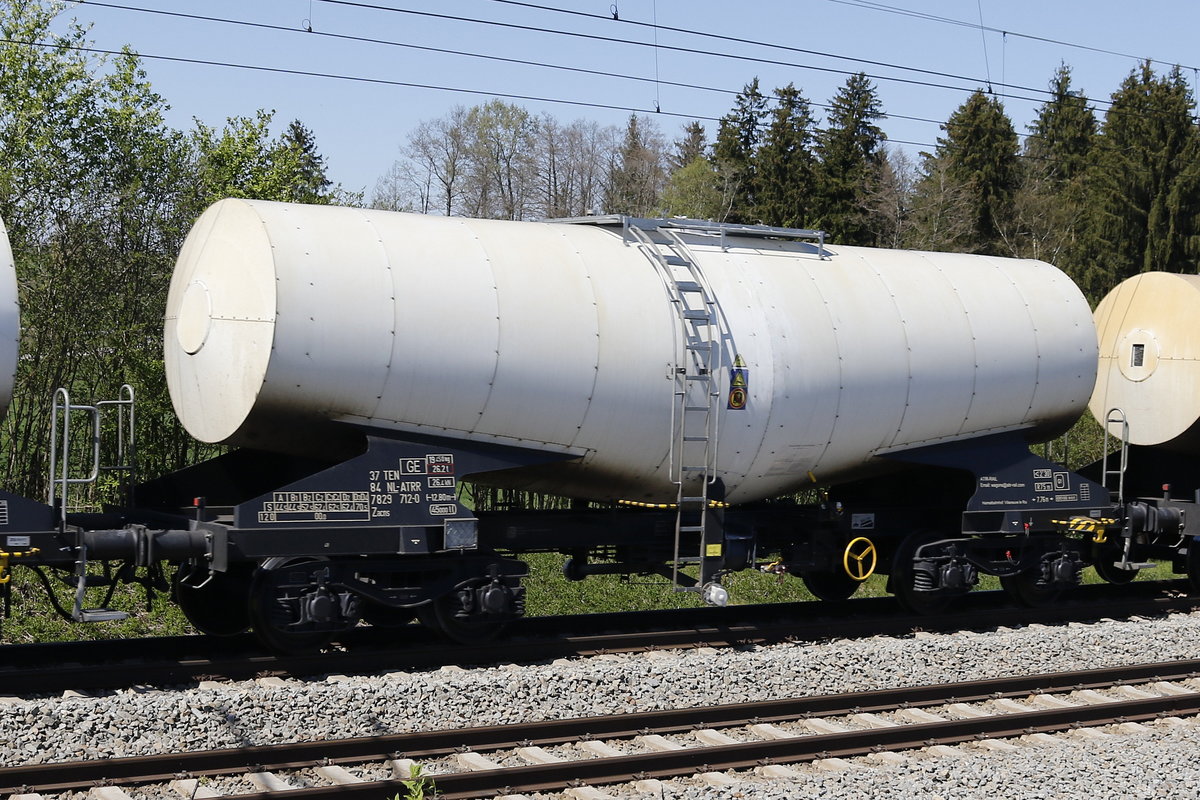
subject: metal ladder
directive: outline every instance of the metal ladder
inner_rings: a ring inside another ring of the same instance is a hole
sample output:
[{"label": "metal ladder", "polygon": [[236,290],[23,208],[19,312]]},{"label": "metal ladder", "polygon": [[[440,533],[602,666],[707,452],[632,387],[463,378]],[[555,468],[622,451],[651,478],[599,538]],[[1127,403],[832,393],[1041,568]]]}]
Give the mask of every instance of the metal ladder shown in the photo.
[{"label": "metal ladder", "polygon": [[[1128,446],[1129,425],[1125,414],[1121,408],[1112,408],[1107,413],[1104,425],[1104,432],[1102,466],[1102,483],[1105,489],[1109,492],[1110,500],[1119,504],[1124,504],[1124,484],[1128,463],[1129,444]],[[1121,443],[1119,463],[1117,469],[1109,469],[1110,443],[1110,430],[1112,425],[1120,423],[1121,429],[1120,437]],[[1111,478],[1116,478],[1117,485],[1115,491],[1110,485]]]},{"label": "metal ladder", "polygon": [[669,460],[670,478],[677,488],[672,583],[677,591],[699,591],[703,588],[681,584],[680,571],[683,565],[702,563],[706,555],[710,493],[716,474],[719,390],[717,381],[722,365],[721,331],[715,299],[695,259],[678,231],[647,220],[631,220],[628,229],[633,238],[659,269],[677,318],[682,339],[683,360],[673,368],[674,386]]},{"label": "metal ladder", "polygon": [[[1107,412],[1105,420],[1102,466],[1103,484],[1105,488],[1109,492],[1110,500],[1123,507],[1125,476],[1128,466],[1129,440],[1129,424],[1125,414],[1121,408],[1112,408]],[[1120,561],[1113,562],[1113,566],[1121,570],[1134,571],[1155,567],[1155,563],[1151,561],[1143,562],[1132,562],[1133,533],[1126,527],[1122,534],[1125,539]],[[1121,428],[1120,437],[1121,441],[1119,462],[1117,469],[1110,469],[1108,464],[1110,429],[1113,424],[1120,424]],[[1115,493],[1109,484],[1112,478],[1116,479],[1117,486]]]},{"label": "metal ladder", "polygon": [[[60,533],[68,533],[68,515],[71,487],[96,483],[103,472],[118,472],[131,479],[135,469],[135,431],[134,389],[127,383],[121,387],[118,399],[103,401],[90,405],[72,403],[67,388],[56,389],[52,404],[48,502],[57,512]],[[89,576],[87,550],[82,529],[76,528],[76,587],[72,618],[79,622],[119,621],[129,616],[125,612],[104,608],[82,608],[86,589],[104,576]],[[71,432],[72,415],[86,415],[91,433],[90,464],[85,475],[72,477],[71,462],[72,447]],[[104,413],[109,409],[116,410],[116,463],[107,465],[101,463],[101,438]]]},{"label": "metal ladder", "polygon": [[[729,595],[719,584],[724,562],[725,537],[719,508],[724,506],[724,485],[718,478],[716,464],[720,394],[719,379],[724,351],[736,351],[723,328],[713,292],[681,234],[698,234],[725,252],[733,246],[745,246],[745,239],[814,240],[808,252],[820,261],[829,258],[824,231],[679,218],[640,218],[611,214],[547,220],[556,223],[621,228],[622,240],[629,245],[630,239],[649,256],[662,277],[679,323],[675,330],[682,335],[682,363],[675,364],[670,447],[670,478],[677,488],[674,557],[671,578],[675,590],[702,592],[706,603],[724,605]],[[700,580],[681,574],[680,565],[700,564]],[[694,540],[697,550],[689,549]]]}]

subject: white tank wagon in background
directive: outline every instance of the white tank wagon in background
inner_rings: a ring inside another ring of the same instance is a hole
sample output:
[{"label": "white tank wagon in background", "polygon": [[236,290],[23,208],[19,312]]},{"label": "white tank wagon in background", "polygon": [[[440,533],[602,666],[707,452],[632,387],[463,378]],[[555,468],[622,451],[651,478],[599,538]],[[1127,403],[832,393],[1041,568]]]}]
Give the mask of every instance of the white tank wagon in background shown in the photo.
[{"label": "white tank wagon in background", "polygon": [[[669,281],[651,253],[619,225],[503,222],[225,199],[198,220],[180,255],[167,305],[164,346],[168,381],[176,412],[188,431],[201,440],[302,453],[332,422],[474,442],[501,443],[562,454],[566,462],[491,473],[491,483],[595,499],[665,500],[675,497],[670,460],[677,370],[688,360]],[[717,425],[714,469],[732,503],[776,496],[815,482],[829,484],[879,470],[879,454],[1013,431],[1038,441],[1071,424],[1087,402],[1095,378],[1096,344],[1088,304],[1066,275],[1044,262],[955,254],[880,250],[690,229],[678,222],[680,238],[714,302],[719,350],[713,391]],[[747,394],[731,399],[734,366]]]},{"label": "white tank wagon in background", "polygon": [[0,419],[2,419],[12,400],[17,361],[20,332],[19,306],[15,264],[5,224],[0,219]]},{"label": "white tank wagon in background", "polygon": [[1200,276],[1150,272],[1131,277],[1114,288],[1098,305],[1095,314],[1099,343],[1099,374],[1089,406],[1093,415],[1102,423],[1111,412],[1116,412],[1109,431],[1120,437],[1122,417],[1127,425],[1125,437],[1131,445],[1158,446],[1195,453],[1200,444]]}]

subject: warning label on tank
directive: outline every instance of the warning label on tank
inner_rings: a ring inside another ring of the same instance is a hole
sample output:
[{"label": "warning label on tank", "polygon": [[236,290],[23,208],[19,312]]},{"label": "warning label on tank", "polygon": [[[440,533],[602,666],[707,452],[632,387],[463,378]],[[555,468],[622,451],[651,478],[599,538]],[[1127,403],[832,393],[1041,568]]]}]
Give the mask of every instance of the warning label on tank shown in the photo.
[{"label": "warning label on tank", "polygon": [[727,404],[727,408],[733,410],[743,410],[747,407],[749,384],[749,370],[740,354],[736,356],[734,365],[730,370],[730,387]]}]

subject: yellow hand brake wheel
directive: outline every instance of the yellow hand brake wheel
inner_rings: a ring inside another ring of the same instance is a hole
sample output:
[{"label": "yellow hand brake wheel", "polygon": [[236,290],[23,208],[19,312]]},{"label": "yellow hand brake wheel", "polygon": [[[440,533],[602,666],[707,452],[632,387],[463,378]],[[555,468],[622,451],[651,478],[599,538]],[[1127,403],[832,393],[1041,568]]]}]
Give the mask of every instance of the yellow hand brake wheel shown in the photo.
[{"label": "yellow hand brake wheel", "polygon": [[871,540],[865,537],[856,537],[847,544],[843,554],[843,568],[847,575],[855,581],[864,581],[874,573],[877,565],[877,548]]}]

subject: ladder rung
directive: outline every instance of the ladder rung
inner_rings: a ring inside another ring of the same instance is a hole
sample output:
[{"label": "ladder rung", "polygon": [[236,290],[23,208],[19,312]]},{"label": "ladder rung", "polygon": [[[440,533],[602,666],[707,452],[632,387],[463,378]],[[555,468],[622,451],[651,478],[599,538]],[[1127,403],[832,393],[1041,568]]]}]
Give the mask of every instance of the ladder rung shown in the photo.
[{"label": "ladder rung", "polygon": [[692,533],[697,532],[704,532],[704,526],[694,525],[690,526],[680,526],[680,532]]},{"label": "ladder rung", "polygon": [[704,374],[688,375],[685,376],[685,380],[694,381],[706,381],[711,380],[712,377],[711,374],[705,373]]},{"label": "ladder rung", "polygon": [[685,465],[680,467],[682,471],[693,472],[708,472],[708,467],[703,465],[701,466],[691,466]]},{"label": "ladder rung", "polygon": [[712,409],[708,406],[684,406],[684,412],[708,412]]},{"label": "ladder rung", "polygon": [[687,309],[682,312],[682,317],[687,320],[698,321],[711,321],[711,314],[705,309]]},{"label": "ladder rung", "polygon": [[677,255],[664,255],[664,263],[670,266],[687,266],[690,262],[683,258]]},{"label": "ladder rung", "polygon": [[84,622],[94,622],[119,621],[128,618],[128,614],[122,611],[104,608],[97,608],[95,609],[81,609],[79,613],[79,621]]},{"label": "ladder rung", "polygon": [[707,498],[703,496],[687,496],[679,498],[679,504],[701,503],[702,504],[707,502]]},{"label": "ladder rung", "polygon": [[711,351],[714,343],[710,341],[706,342],[694,343],[688,343],[685,348],[692,351]]},{"label": "ladder rung", "polygon": [[694,436],[687,436],[683,436],[683,441],[688,442],[704,442],[709,441],[710,437],[706,435]]},{"label": "ladder rung", "polygon": [[692,281],[677,281],[675,285],[678,291],[685,292],[699,293],[703,291],[699,283]]}]

